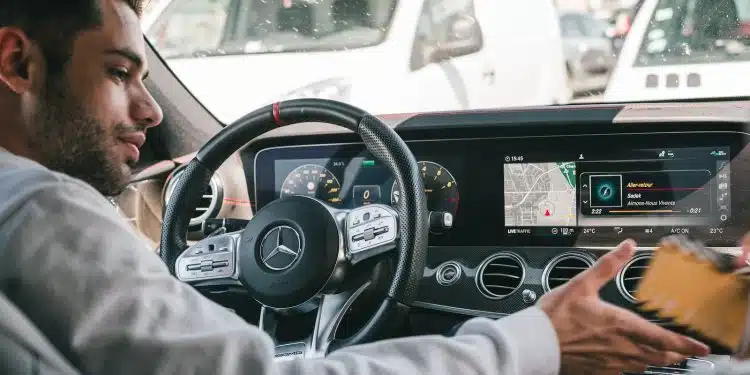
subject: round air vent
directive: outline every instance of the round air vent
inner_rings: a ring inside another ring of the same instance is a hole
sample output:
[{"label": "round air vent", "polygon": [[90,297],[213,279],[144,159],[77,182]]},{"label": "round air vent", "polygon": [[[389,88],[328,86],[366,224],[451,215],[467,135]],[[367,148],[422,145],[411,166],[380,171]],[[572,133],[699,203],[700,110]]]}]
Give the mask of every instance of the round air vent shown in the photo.
[{"label": "round air vent", "polygon": [[[190,226],[201,226],[205,220],[216,216],[221,208],[221,203],[223,199],[223,191],[220,179],[215,174],[205,187],[200,200],[196,207],[191,214]],[[164,198],[164,205],[166,206],[182,176],[183,171],[177,171],[172,176],[167,183]]]},{"label": "round air vent", "polygon": [[591,267],[594,263],[594,259],[589,255],[582,253],[563,253],[552,259],[544,269],[542,277],[542,285],[545,293],[565,283],[581,272]]},{"label": "round air vent", "polygon": [[618,289],[624,298],[633,303],[637,302],[634,293],[645,271],[648,267],[652,255],[649,253],[643,253],[635,256],[626,264],[617,276],[616,283]]},{"label": "round air vent", "polygon": [[478,273],[476,278],[479,290],[487,297],[493,299],[501,299],[510,295],[518,289],[523,282],[525,275],[525,266],[523,260],[515,254],[507,253],[500,253],[490,257],[483,262],[479,267]]}]

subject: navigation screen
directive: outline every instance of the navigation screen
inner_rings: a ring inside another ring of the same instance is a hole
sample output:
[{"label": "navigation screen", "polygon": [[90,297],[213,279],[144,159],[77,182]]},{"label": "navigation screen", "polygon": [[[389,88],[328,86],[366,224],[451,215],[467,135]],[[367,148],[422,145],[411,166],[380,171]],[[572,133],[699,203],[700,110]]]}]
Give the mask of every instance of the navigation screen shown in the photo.
[{"label": "navigation screen", "polygon": [[506,226],[519,227],[532,227],[536,226],[549,227],[568,227],[577,225],[577,217],[576,164],[572,162],[556,163],[505,164],[504,169],[504,184],[505,220]]},{"label": "navigation screen", "polygon": [[532,156],[508,156],[503,167],[504,187],[504,208],[506,233],[512,235],[578,236],[613,231],[618,234],[629,231],[659,234],[674,233],[689,234],[692,228],[719,227],[730,219],[729,147],[717,148],[693,148],[629,150],[625,151],[601,151],[597,153],[581,154],[574,160],[555,161],[537,160]]}]

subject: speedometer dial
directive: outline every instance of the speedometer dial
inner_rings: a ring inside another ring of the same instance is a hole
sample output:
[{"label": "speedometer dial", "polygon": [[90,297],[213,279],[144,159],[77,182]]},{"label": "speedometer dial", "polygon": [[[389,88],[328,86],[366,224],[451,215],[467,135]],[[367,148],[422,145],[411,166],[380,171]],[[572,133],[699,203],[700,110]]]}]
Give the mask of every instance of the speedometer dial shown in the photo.
[{"label": "speedometer dial", "polygon": [[292,195],[302,195],[316,198],[331,203],[341,203],[340,195],[341,187],[339,182],[333,173],[322,166],[313,164],[307,164],[298,167],[288,174],[283,183],[281,190],[281,197]]},{"label": "speedometer dial", "polygon": [[[426,193],[428,210],[438,212],[447,212],[455,216],[458,207],[459,197],[457,182],[449,171],[442,166],[436,163],[428,161],[420,161],[418,163]],[[394,205],[398,204],[401,194],[396,182],[394,182],[391,193],[391,204]]]}]

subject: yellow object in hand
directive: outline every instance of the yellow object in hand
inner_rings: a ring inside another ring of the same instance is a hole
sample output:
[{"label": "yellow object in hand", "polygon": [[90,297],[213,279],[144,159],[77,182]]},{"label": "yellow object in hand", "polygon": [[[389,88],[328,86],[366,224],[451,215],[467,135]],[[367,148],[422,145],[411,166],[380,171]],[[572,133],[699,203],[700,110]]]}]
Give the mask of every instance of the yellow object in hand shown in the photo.
[{"label": "yellow object in hand", "polygon": [[635,292],[636,299],[643,304],[641,309],[655,312],[661,318],[668,318],[736,351],[745,351],[747,344],[744,340],[748,316],[748,289],[745,272],[736,272],[731,268],[732,260],[724,254],[682,238],[670,237],[662,241],[657,249]]}]

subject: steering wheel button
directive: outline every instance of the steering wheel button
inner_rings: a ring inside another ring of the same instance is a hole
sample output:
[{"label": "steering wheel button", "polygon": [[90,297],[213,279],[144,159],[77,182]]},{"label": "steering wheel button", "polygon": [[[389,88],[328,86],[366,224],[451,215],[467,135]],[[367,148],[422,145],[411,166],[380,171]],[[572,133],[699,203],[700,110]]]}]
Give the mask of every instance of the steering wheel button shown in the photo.
[{"label": "steering wheel button", "polygon": [[375,236],[374,230],[371,227],[364,232],[364,239],[368,241],[373,239]]},{"label": "steering wheel button", "polygon": [[371,217],[371,214],[369,212],[365,212],[363,215],[363,220],[365,221],[369,221]]},{"label": "steering wheel button", "polygon": [[190,264],[186,266],[186,268],[188,271],[192,271],[199,270],[201,268],[201,264]]}]

